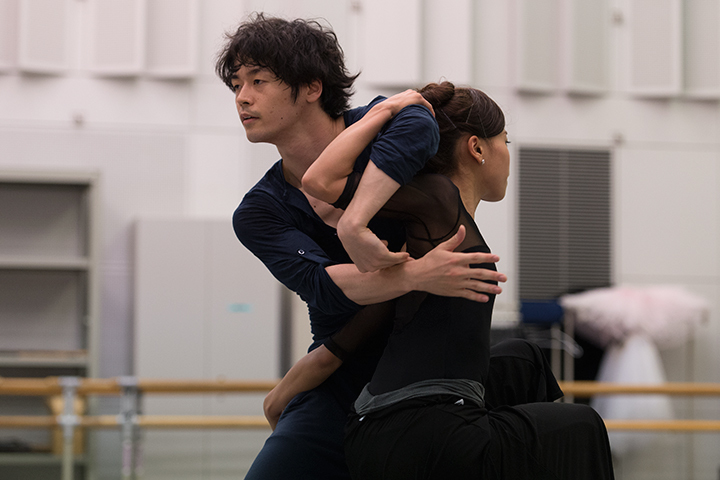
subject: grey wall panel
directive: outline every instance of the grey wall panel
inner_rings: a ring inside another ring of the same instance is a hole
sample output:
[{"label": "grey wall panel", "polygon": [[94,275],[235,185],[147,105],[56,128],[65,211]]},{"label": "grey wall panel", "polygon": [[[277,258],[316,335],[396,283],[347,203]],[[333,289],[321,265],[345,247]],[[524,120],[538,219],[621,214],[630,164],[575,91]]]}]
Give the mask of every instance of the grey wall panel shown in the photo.
[{"label": "grey wall panel", "polygon": [[363,81],[380,86],[414,86],[421,81],[421,48],[422,42],[421,19],[421,2],[417,0],[398,0],[391,2],[379,0],[367,0],[362,3],[362,12],[364,31],[362,37],[362,60]]},{"label": "grey wall panel", "polygon": [[684,26],[683,33],[684,47],[683,51],[684,67],[684,88],[685,94],[693,97],[713,99],[720,99],[720,2],[713,0],[687,0],[684,4]]},{"label": "grey wall panel", "polygon": [[517,55],[517,86],[521,91],[542,92],[551,92],[557,90],[560,85],[560,41],[561,19],[558,0],[518,0]]},{"label": "grey wall panel", "polygon": [[[437,82],[441,79],[446,79],[458,85],[466,85],[472,82],[474,17],[473,2],[469,0],[446,0],[442,2],[424,2],[423,29],[422,39],[424,60],[423,65],[423,82]],[[453,25],[452,29],[436,27],[439,25]]]},{"label": "grey wall panel", "polygon": [[17,29],[19,16],[19,0],[0,0],[0,71],[8,70],[16,66],[17,59],[18,39],[17,37],[18,33]]},{"label": "grey wall panel", "polygon": [[204,259],[205,235],[201,228],[190,229],[183,221],[138,221],[136,236],[135,333],[135,374],[142,377],[192,379],[205,377],[203,352],[206,347],[204,320]]},{"label": "grey wall panel", "polygon": [[145,0],[92,0],[89,4],[90,69],[96,73],[106,75],[126,76],[139,74],[144,63],[145,37]]},{"label": "grey wall panel", "polygon": [[566,60],[567,70],[566,87],[571,93],[592,94],[603,93],[609,90],[610,67],[609,46],[610,9],[608,0],[568,0],[568,31],[569,37],[566,42]]},{"label": "grey wall panel", "polygon": [[207,252],[205,265],[207,282],[206,299],[206,313],[211,320],[205,324],[209,334],[211,348],[208,354],[208,375],[212,377],[236,377],[262,379],[275,378],[279,375],[278,366],[279,324],[279,285],[261,262],[242,246],[236,238],[229,220],[206,222],[207,240]]},{"label": "grey wall panel", "polygon": [[[229,220],[177,219],[145,219],[138,220],[136,240],[135,372],[137,376],[154,378],[269,379],[278,377],[279,345],[279,285],[260,262],[237,241]],[[148,431],[145,436],[145,476],[156,479],[220,479],[241,478],[268,434],[270,429],[253,432],[184,432],[180,435],[159,431]],[[149,397],[145,399],[145,412],[155,414],[262,415],[262,394],[225,394]]]},{"label": "grey wall panel", "polygon": [[60,73],[66,71],[69,66],[69,0],[20,0],[19,49],[19,66],[23,71],[41,73]]},{"label": "grey wall panel", "polygon": [[657,96],[664,97],[678,95],[681,89],[681,31],[682,13],[680,0],[630,0],[628,7],[628,35],[625,47],[629,53],[627,71],[630,91],[640,96]]},{"label": "grey wall panel", "polygon": [[148,74],[155,77],[172,78],[181,78],[190,77],[196,73],[197,63],[199,21],[198,16],[198,5],[196,0],[145,0],[147,4],[147,15],[146,36],[147,40],[146,53],[146,69]]}]

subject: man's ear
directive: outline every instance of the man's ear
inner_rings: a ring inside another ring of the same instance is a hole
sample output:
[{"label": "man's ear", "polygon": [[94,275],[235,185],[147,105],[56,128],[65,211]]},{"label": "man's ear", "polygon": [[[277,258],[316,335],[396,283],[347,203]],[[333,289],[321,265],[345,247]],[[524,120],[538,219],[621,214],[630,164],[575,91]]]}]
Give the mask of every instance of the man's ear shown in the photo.
[{"label": "man's ear", "polygon": [[322,81],[318,80],[315,80],[306,85],[306,98],[309,103],[311,103],[319,100],[322,93],[323,89]]}]

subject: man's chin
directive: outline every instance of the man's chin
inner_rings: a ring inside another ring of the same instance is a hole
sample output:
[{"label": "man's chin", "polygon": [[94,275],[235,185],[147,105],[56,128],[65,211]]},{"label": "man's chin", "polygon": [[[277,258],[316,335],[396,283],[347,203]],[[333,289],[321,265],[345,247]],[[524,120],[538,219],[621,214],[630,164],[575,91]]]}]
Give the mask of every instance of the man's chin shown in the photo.
[{"label": "man's chin", "polygon": [[262,136],[248,132],[246,132],[246,136],[247,140],[251,143],[265,143],[265,141],[262,137]]}]

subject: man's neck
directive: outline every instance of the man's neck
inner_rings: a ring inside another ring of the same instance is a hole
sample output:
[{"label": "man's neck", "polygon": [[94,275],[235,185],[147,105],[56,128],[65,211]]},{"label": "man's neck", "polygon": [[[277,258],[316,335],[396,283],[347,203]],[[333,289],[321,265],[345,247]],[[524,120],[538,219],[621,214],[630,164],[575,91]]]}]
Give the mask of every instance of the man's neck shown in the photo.
[{"label": "man's neck", "polygon": [[334,119],[322,112],[302,124],[298,131],[290,133],[282,143],[277,145],[282,161],[283,171],[286,181],[297,188],[301,188],[302,177],[306,171],[335,137],[345,129],[344,116]]}]

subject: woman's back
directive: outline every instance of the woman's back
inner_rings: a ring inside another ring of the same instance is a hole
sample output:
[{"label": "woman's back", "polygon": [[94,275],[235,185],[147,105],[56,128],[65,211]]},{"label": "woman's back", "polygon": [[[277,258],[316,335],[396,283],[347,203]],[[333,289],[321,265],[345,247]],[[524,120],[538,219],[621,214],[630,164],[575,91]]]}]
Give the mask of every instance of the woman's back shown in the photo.
[{"label": "woman's back", "polygon": [[[444,297],[418,292],[412,292],[396,300],[393,331],[369,387],[369,392],[375,395],[398,389],[419,381],[439,379],[467,379],[483,383],[487,373],[489,358],[489,336],[494,296],[485,304],[455,297]],[[466,251],[490,252],[472,217],[465,209],[456,186],[444,175],[417,175],[411,183],[401,188],[383,208],[381,215],[398,218],[405,223],[408,250],[414,258],[418,258],[456,233],[460,225],[465,225],[466,237],[459,249]],[[494,263],[474,266],[494,270]]]}]

